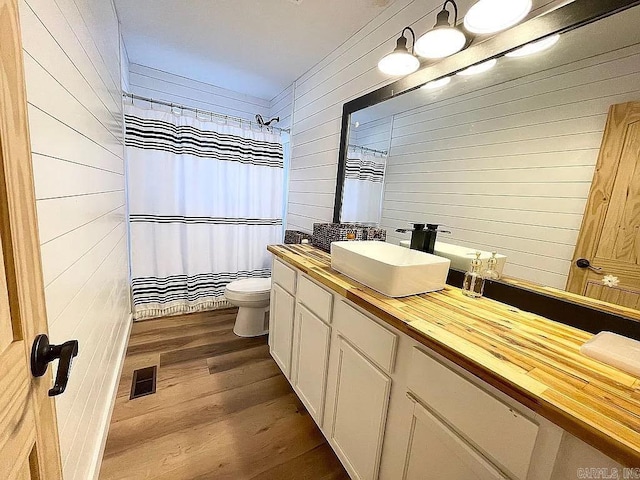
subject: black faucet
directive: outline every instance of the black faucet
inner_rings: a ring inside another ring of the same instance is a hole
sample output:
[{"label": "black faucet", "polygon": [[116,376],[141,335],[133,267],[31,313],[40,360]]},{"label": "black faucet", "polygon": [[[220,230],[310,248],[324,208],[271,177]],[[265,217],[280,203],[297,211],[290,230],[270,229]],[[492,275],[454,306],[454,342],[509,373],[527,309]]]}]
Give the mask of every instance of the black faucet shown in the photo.
[{"label": "black faucet", "polygon": [[[404,229],[397,229],[396,232],[405,233],[411,232],[411,239],[410,248],[432,254],[434,253],[436,239],[439,225],[433,224],[427,224],[415,223],[412,230]],[[443,231],[443,233],[451,233],[447,231]]]}]

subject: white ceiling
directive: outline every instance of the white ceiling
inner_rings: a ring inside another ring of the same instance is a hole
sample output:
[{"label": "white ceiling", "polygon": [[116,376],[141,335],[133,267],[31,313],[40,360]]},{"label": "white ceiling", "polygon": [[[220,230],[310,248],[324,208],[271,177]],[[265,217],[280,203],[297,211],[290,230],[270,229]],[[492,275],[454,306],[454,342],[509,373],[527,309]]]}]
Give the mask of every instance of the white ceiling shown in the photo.
[{"label": "white ceiling", "polygon": [[299,3],[295,0],[114,0],[122,23],[124,40],[131,62],[148,66],[270,100],[341,44],[388,6],[394,0],[303,0]]}]

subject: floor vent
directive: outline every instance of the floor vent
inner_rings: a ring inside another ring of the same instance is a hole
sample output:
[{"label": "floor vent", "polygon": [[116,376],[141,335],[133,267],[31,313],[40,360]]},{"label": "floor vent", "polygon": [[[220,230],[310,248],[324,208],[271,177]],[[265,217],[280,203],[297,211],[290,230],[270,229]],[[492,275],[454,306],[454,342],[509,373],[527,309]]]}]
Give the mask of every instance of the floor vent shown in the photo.
[{"label": "floor vent", "polygon": [[156,391],[156,387],[157,365],[136,370],[133,373],[133,377],[130,400],[155,393]]}]

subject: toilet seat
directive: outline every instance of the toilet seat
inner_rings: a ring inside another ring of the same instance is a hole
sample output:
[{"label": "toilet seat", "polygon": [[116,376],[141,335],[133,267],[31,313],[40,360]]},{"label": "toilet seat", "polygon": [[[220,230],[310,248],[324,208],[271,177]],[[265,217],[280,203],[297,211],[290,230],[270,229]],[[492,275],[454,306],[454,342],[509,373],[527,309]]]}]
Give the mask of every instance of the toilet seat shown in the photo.
[{"label": "toilet seat", "polygon": [[226,288],[230,291],[238,293],[260,293],[269,292],[271,288],[271,277],[267,278],[251,278],[239,280],[234,281],[228,284]]},{"label": "toilet seat", "polygon": [[227,285],[225,292],[225,296],[230,300],[259,301],[264,300],[268,300],[270,296],[271,284],[271,277],[267,278],[253,278],[238,280],[234,281]]}]

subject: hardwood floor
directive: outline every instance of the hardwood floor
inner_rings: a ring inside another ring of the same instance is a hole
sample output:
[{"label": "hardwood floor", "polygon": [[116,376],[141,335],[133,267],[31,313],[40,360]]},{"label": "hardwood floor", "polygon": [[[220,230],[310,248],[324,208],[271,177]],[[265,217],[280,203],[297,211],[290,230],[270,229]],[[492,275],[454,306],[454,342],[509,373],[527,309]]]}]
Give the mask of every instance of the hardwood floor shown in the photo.
[{"label": "hardwood floor", "polygon": [[[101,480],[126,479],[208,479],[311,480],[348,479],[346,472],[270,355],[266,337],[245,339],[235,336],[232,331],[237,309],[226,310],[137,322],[133,326],[108,437],[100,475]],[[156,394],[129,400],[134,369],[158,366]]]}]

